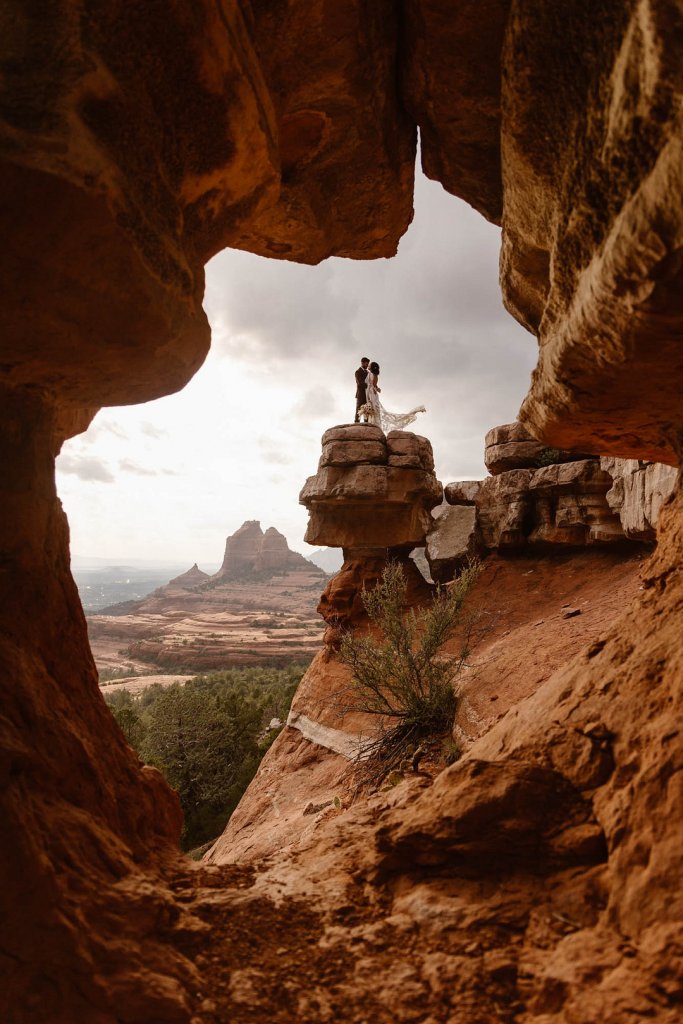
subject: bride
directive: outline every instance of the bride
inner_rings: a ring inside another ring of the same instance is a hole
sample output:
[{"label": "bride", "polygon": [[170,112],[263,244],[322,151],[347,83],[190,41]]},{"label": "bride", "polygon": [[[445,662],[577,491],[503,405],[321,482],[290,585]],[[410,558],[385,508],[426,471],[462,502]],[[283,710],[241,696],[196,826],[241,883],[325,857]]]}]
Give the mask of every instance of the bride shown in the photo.
[{"label": "bride", "polygon": [[417,414],[426,412],[425,406],[418,406],[404,414],[392,413],[386,410],[381,403],[379,397],[381,390],[378,384],[380,369],[379,364],[373,360],[369,366],[366,382],[366,404],[368,408],[367,422],[380,427],[385,433],[393,429],[400,430],[417,419]]}]

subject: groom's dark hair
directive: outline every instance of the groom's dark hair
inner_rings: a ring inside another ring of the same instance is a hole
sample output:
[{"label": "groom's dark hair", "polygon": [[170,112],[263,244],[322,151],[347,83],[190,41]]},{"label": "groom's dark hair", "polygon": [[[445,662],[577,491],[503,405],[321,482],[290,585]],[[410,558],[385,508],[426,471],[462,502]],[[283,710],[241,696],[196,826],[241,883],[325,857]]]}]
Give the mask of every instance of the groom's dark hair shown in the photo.
[{"label": "groom's dark hair", "polygon": [[367,357],[362,357],[360,361],[361,361],[361,363],[365,362],[369,363],[370,361],[371,360]]}]

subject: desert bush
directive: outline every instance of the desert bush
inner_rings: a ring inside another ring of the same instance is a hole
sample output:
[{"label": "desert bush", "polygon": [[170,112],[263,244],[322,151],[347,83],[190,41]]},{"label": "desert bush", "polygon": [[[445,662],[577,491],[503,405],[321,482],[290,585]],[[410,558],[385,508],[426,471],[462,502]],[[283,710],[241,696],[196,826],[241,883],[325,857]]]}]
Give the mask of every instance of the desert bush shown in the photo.
[{"label": "desert bush", "polygon": [[[419,610],[411,609],[406,613],[407,584],[400,563],[390,564],[374,589],[363,591],[362,599],[371,625],[370,631],[362,635],[348,631],[341,641],[340,658],[352,671],[352,685],[336,697],[342,715],[352,711],[378,716],[380,727],[379,737],[363,750],[357,761],[357,770],[366,782],[379,782],[423,740],[450,732],[456,709],[454,683],[468,656],[479,617],[465,613],[465,600],[481,569],[473,561],[449,587],[438,588],[430,604]],[[456,655],[445,655],[442,648],[458,631],[461,645]]]}]

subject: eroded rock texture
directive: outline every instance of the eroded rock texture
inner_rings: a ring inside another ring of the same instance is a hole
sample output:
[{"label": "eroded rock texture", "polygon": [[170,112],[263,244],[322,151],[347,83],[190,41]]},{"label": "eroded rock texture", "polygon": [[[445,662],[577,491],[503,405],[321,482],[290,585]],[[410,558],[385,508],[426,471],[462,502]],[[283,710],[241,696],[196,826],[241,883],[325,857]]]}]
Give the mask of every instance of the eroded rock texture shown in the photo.
[{"label": "eroded rock texture", "polygon": [[233,534],[227,538],[223,562],[215,577],[221,579],[239,578],[251,574],[285,572],[299,567],[311,572],[311,564],[299,553],[290,550],[285,536],[273,527],[268,527],[265,532],[261,528],[260,521],[247,521]]},{"label": "eroded rock texture", "polygon": [[[470,758],[421,796],[396,795],[396,814],[373,805],[301,857],[303,906],[261,894],[247,909],[242,894],[211,895],[217,875],[181,876],[177,901],[159,879],[174,868],[178,804],[156,774],[140,766],[109,719],[97,690],[80,605],[69,573],[67,527],[54,494],[53,459],[62,439],[84,429],[98,406],[149,400],[182,387],[204,359],[210,337],[201,305],[204,261],[225,245],[311,263],[333,254],[361,258],[391,255],[410,220],[415,126],[421,125],[425,171],[503,226],[502,285],[506,306],[540,338],[540,361],[521,418],[543,444],[612,457],[677,464],[683,431],[681,9],[676,0],[448,3],[437,0],[331,0],[258,3],[17,3],[6,4],[2,25],[0,208],[4,225],[2,284],[3,488],[0,661],[2,672],[3,855],[10,884],[3,887],[1,1010],[11,1024],[239,1019],[416,1019],[428,1004],[434,1019],[628,1022],[643,1017],[673,1022],[681,990],[669,967],[679,934],[676,773],[681,740],[671,719],[681,675],[681,497],[663,508],[664,533],[638,602],[615,628],[480,741]],[[352,469],[370,496],[413,473],[415,497],[430,493],[430,470],[379,458],[377,449]],[[331,487],[347,472],[332,448],[324,474]],[[323,890],[335,894],[314,920],[305,914]],[[256,934],[256,964],[244,966],[244,937]],[[327,950],[309,951],[326,921],[332,929]],[[288,883],[292,865],[285,861],[264,884]],[[284,931],[282,967],[272,952],[273,934]],[[497,845],[510,850],[497,869],[491,858]],[[306,961],[300,993],[290,986]],[[186,915],[195,890],[198,918]],[[433,862],[415,869],[421,849]],[[541,858],[530,871],[526,850]]]},{"label": "eroded rock texture", "polygon": [[606,496],[611,508],[619,515],[621,526],[625,535],[636,540],[653,541],[656,536],[656,528],[661,508],[676,486],[677,468],[657,463],[650,463],[639,460],[629,460],[601,457],[601,467],[609,472],[613,483]]},{"label": "eroded rock texture", "polygon": [[[217,844],[211,859],[259,865],[250,893],[225,891],[224,918],[212,912],[211,894],[197,893],[194,910],[214,925],[199,947],[208,953],[222,943],[230,956],[230,907],[253,922],[255,952],[214,989],[217,1010],[265,1021],[273,1010],[273,975],[284,980],[299,960],[303,938],[314,929],[319,941],[308,941],[304,982],[287,987],[288,1013],[321,1021],[412,1020],[428,1007],[432,1020],[468,1024],[474,1019],[529,1024],[621,1024],[642,1018],[676,1024],[681,1011],[676,951],[681,940],[680,871],[680,793],[675,784],[681,757],[680,734],[670,717],[683,680],[683,637],[678,626],[683,611],[681,493],[663,509],[658,551],[645,568],[630,608],[529,695],[484,729],[462,758],[433,782],[417,776],[352,807],[334,808],[344,756],[323,733],[284,731],[254,783],[253,817],[235,820],[232,845]],[[310,709],[324,705],[325,690],[336,678],[317,662],[298,698]],[[276,890],[278,920],[288,922],[276,959],[260,922]],[[282,769],[295,766],[290,780]]]},{"label": "eroded rock texture", "polygon": [[480,481],[452,482],[445,486],[446,504],[433,513],[434,522],[428,534],[426,553],[434,579],[444,582],[452,579],[469,558],[488,551],[519,552],[535,546],[547,550],[619,543],[655,541],[658,514],[675,487],[678,470],[665,465],[632,460],[589,457],[577,459],[575,454],[545,446],[533,440],[520,423],[495,427],[486,435],[485,460],[492,475]]},{"label": "eroded rock texture", "polygon": [[683,14],[676,0],[613,0],[598,7],[586,0],[571,5],[520,0],[511,6],[503,54],[502,132],[501,139],[504,195],[502,269],[503,297],[510,312],[539,336],[540,358],[521,418],[547,445],[675,464],[680,453],[677,439],[683,431],[681,322],[683,287],[680,253],[683,245],[681,69],[680,48]]},{"label": "eroded rock texture", "polygon": [[386,437],[378,427],[362,425],[343,425],[329,429],[323,436],[323,449],[317,474],[307,480],[300,494],[300,501],[309,511],[309,521],[305,539],[309,544],[336,547],[385,551],[389,548],[411,548],[423,545],[431,523],[429,512],[442,499],[442,486],[435,476],[431,445],[427,440],[409,432],[393,431]]},{"label": "eroded rock texture", "polygon": [[[3,1019],[18,1024],[28,1021],[107,1021],[129,1001],[132,1015],[140,1009],[161,1019],[186,1003],[185,987],[195,975],[192,966],[164,943],[163,929],[177,913],[159,882],[160,873],[174,861],[182,823],[178,800],[156,769],[143,767],[120,733],[102,699],[77,590],[69,574],[67,521],[55,493],[52,448],[54,410],[36,395],[29,397],[2,387],[0,443],[3,471],[0,477],[2,571],[0,575],[0,688],[2,692],[0,792],[2,887],[0,894],[0,1011]],[[123,959],[145,960],[137,972],[122,970]]]}]

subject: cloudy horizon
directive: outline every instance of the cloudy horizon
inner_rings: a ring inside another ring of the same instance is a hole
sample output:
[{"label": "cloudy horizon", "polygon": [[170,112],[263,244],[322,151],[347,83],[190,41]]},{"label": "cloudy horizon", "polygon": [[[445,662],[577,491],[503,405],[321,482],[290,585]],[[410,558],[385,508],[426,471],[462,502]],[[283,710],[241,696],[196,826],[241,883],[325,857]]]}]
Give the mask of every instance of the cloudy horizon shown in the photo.
[{"label": "cloudy horizon", "polygon": [[269,260],[236,250],[224,250],[207,265],[205,307],[213,330],[212,348],[203,367],[180,393],[141,405],[102,409],[87,432],[66,443],[57,463],[58,491],[70,520],[72,552],[81,557],[148,559],[220,565],[225,539],[248,518],[284,532],[292,549],[308,554],[315,550],[303,542],[307,513],[298,503],[298,492],[316,468],[324,429],[353,419],[354,372],[363,354],[380,362],[383,403],[394,412],[424,404],[428,411],[410,428],[433,441],[437,474],[443,482],[484,477],[483,438],[490,427],[513,420],[526,393],[537,353],[535,340],[503,310],[498,283],[499,230],[434,182],[417,176],[414,219],[393,260],[366,261],[330,259],[315,267]]}]

